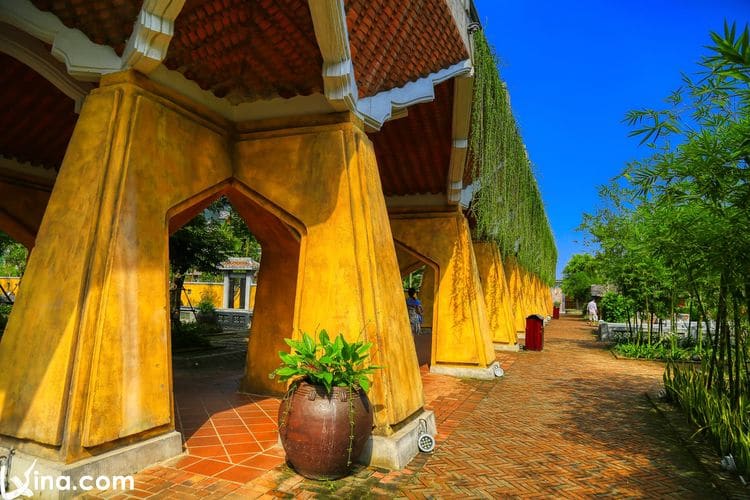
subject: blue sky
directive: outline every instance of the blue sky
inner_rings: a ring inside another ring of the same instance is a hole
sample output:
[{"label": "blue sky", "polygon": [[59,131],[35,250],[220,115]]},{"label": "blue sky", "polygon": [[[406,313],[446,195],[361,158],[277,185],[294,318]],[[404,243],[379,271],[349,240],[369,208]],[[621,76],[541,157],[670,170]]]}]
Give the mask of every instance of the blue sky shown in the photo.
[{"label": "blue sky", "polygon": [[582,243],[584,235],[574,230],[581,223],[581,213],[593,211],[598,204],[597,188],[617,175],[628,161],[645,156],[647,152],[638,146],[638,140],[627,137],[628,128],[621,120],[629,109],[663,106],[663,99],[681,84],[681,73],[693,73],[706,45],[710,44],[709,31],[722,31],[724,19],[736,21],[741,26],[750,21],[750,0],[579,0],[575,1],[475,0],[486,36],[499,55],[501,76],[508,84],[513,109],[535,170],[558,247],[558,277],[572,254],[587,251]]}]

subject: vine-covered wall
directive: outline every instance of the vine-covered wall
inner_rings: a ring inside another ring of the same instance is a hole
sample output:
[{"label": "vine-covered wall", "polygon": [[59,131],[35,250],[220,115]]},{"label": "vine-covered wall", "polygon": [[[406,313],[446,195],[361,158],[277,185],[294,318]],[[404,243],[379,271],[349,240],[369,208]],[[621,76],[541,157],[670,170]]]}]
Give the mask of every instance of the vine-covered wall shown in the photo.
[{"label": "vine-covered wall", "polygon": [[473,175],[479,186],[472,203],[472,211],[477,222],[474,235],[476,239],[494,241],[504,257],[515,256],[519,264],[549,284],[554,282],[557,257],[557,249],[538,186],[534,177],[529,159],[510,106],[507,90],[499,75],[496,56],[481,30],[473,34],[475,75],[470,138],[470,153],[473,165]]}]

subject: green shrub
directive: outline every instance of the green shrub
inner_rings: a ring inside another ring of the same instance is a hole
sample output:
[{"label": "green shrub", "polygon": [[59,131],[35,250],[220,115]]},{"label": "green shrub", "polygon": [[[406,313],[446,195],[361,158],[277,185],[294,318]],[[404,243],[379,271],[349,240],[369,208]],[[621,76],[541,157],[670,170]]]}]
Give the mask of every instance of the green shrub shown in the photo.
[{"label": "green shrub", "polygon": [[172,349],[175,351],[198,348],[204,348],[212,346],[210,341],[203,336],[207,333],[216,333],[211,331],[206,331],[206,325],[197,322],[193,323],[187,323],[173,322],[171,331]]},{"label": "green shrub", "polygon": [[665,360],[672,360],[676,361],[683,360],[690,360],[699,355],[697,349],[680,347],[675,342],[664,341],[666,342],[656,342],[651,344],[621,343],[616,344],[612,349],[619,356],[638,359]]},{"label": "green shrub", "polygon": [[707,388],[708,370],[707,361],[699,367],[668,364],[663,377],[668,398],[683,409],[691,421],[700,427],[700,431],[710,436],[718,453],[722,456],[732,454],[736,463],[738,472],[746,477],[750,476],[750,396],[740,393],[737,405],[733,407],[729,395],[719,393],[716,389],[718,384],[714,383],[711,389]]},{"label": "green shrub", "polygon": [[608,322],[622,323],[628,321],[628,312],[630,308],[629,300],[620,294],[613,292],[607,292],[601,299],[599,303],[599,308],[601,312],[601,319]]},{"label": "green shrub", "polygon": [[205,314],[213,314],[215,311],[215,307],[213,301],[213,294],[209,291],[204,291],[201,296],[201,300],[197,305],[197,309],[200,313]]},{"label": "green shrub", "polygon": [[8,304],[0,304],[0,337],[5,329],[12,307],[12,305]]}]

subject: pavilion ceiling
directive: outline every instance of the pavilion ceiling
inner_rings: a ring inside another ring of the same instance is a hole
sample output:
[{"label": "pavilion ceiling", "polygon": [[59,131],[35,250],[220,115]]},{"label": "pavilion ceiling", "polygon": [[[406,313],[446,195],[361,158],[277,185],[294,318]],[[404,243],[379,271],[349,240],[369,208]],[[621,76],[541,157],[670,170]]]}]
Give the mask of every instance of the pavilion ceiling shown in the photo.
[{"label": "pavilion ceiling", "polygon": [[74,110],[74,101],[64,94],[46,79],[29,67],[4,53],[0,53],[0,67],[4,68],[0,74],[0,107],[3,111],[0,115],[0,155],[22,162],[57,170],[60,166],[78,116]]},{"label": "pavilion ceiling", "polygon": [[89,39],[98,44],[112,46],[118,55],[122,55],[126,43],[132,32],[136,18],[141,8],[142,0],[116,0],[91,2],[87,0],[30,0],[39,10],[53,12],[65,26],[79,30],[87,35]]},{"label": "pavilion ceiling", "polygon": [[175,31],[165,64],[168,68],[179,71],[187,78],[196,82],[200,87],[235,103],[271,98],[278,96],[286,98],[324,92],[321,70],[323,62],[316,40],[307,0],[187,0],[175,23]]},{"label": "pavilion ceiling", "polygon": [[376,153],[384,194],[388,196],[395,196],[417,194],[436,194],[444,192],[451,154],[451,146],[453,94],[453,81],[449,80],[435,87],[435,101],[415,105],[409,108],[407,117],[387,122],[379,132],[370,134]]},{"label": "pavilion ceiling", "polygon": [[[307,0],[187,0],[174,22],[174,32],[163,63],[167,68],[178,72],[204,89],[235,104],[279,97],[286,98],[324,93],[323,62]],[[355,79],[360,99],[402,87],[470,58],[447,0],[343,0]],[[370,133],[381,170],[382,185],[386,195],[429,194],[445,193],[452,148],[453,82],[449,80],[435,86],[435,101],[408,106],[408,116],[385,123],[380,131]],[[72,101],[29,68],[6,55],[2,55],[3,68],[2,118],[4,129],[0,154],[56,169],[60,164],[77,118]],[[68,27],[80,30],[95,43],[111,46],[122,56],[143,2],[120,0],[31,0],[38,9],[53,13]]]}]

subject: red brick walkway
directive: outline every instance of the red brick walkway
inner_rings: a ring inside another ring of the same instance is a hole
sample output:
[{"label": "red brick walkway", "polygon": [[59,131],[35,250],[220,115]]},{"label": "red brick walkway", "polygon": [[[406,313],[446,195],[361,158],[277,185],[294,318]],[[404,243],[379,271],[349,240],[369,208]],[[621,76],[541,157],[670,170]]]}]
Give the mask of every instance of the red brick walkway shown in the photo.
[{"label": "red brick walkway", "polygon": [[486,396],[460,423],[454,432],[401,490],[405,496],[420,498],[487,498],[510,497],[537,498],[575,498],[599,496],[649,498],[705,498],[720,497],[698,465],[686,452],[645,398],[644,393],[659,386],[663,367],[660,363],[617,360],[594,341],[590,330],[579,318],[564,318],[553,322],[547,327],[544,352],[518,352],[515,363],[506,371],[506,377],[487,390]]},{"label": "red brick walkway", "polygon": [[322,483],[303,479],[282,463],[283,452],[274,444],[276,400],[234,395],[236,373],[213,374],[181,386],[176,376],[176,401],[189,455],[146,470],[136,476],[136,490],[125,496],[108,491],[100,496],[122,498],[300,498],[323,497],[350,498],[374,497],[387,498],[543,498],[604,496],[650,498],[717,498],[709,480],[643,396],[660,384],[662,367],[659,363],[618,360],[594,341],[589,328],[577,318],[563,318],[547,326],[544,352],[498,353],[507,376],[497,381],[462,380],[428,373],[423,367],[427,407],[435,410],[439,433],[434,454],[418,456],[405,470],[392,472],[360,466],[350,478]]}]

